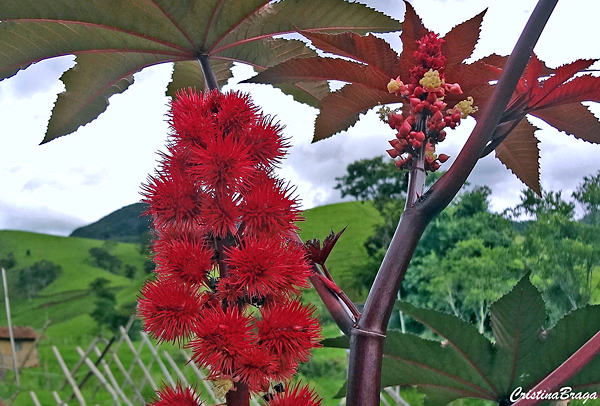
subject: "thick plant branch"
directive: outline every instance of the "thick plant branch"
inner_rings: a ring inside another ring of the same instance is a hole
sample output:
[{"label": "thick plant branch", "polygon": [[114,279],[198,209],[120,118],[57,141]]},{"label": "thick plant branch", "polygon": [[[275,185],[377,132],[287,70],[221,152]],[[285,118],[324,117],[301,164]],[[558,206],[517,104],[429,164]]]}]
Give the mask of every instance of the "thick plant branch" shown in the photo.
[{"label": "thick plant branch", "polygon": [[[560,386],[566,382],[578,372],[596,356],[600,353],[600,330],[555,370],[549,375],[535,386],[530,392],[533,394],[538,392],[549,393],[556,391]],[[528,399],[523,397],[516,401],[512,406],[532,406],[540,402],[534,399]]]},{"label": "thick plant branch", "polygon": [[433,187],[402,214],[400,222],[368,296],[362,315],[350,338],[350,358],[347,397],[347,405],[352,406],[378,406],[379,402],[384,335],[396,295],[416,246],[428,223],[448,205],[463,185],[485,148],[499,122],[538,39],[558,0],[540,0],[534,10],[513,51],[506,64],[501,77],[489,103],[464,147],[450,169]]}]

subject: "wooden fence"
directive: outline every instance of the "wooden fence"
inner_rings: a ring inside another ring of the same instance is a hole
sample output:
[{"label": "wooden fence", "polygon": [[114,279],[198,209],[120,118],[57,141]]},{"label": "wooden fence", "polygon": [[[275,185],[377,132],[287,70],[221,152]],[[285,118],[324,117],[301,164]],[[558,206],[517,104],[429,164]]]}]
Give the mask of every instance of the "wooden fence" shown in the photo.
[{"label": "wooden fence", "polygon": [[[110,340],[97,336],[88,346],[86,350],[79,347],[74,348],[80,359],[70,368],[66,363],[62,355],[56,346],[52,346],[52,351],[64,375],[64,382],[52,394],[57,406],[79,405],[84,406],[98,404],[97,398],[103,398],[102,403],[106,404],[107,393],[110,405],[125,406],[146,405],[147,396],[143,396],[144,389],[148,387],[155,391],[161,387],[160,382],[175,388],[177,380],[185,386],[190,386],[190,376],[202,386],[199,390],[207,404],[222,404],[225,400],[214,393],[212,382],[206,379],[206,373],[190,362],[190,354],[184,350],[180,350],[179,357],[186,361],[182,368],[174,359],[172,353],[158,349],[145,333],[141,333],[141,340],[136,348],[127,333],[131,325],[131,321],[125,328],[121,327],[119,334]],[[41,406],[36,393],[31,391],[30,396],[35,406]],[[125,358],[119,348],[124,345],[131,354]],[[255,399],[251,399],[251,406],[257,406],[261,404]],[[84,385],[88,390],[87,399],[83,394]],[[93,395],[89,395],[89,386],[94,386]],[[127,367],[123,358],[130,360]],[[82,372],[86,373],[81,379]],[[75,377],[79,375],[79,382]],[[157,375],[161,379],[158,383]]]}]

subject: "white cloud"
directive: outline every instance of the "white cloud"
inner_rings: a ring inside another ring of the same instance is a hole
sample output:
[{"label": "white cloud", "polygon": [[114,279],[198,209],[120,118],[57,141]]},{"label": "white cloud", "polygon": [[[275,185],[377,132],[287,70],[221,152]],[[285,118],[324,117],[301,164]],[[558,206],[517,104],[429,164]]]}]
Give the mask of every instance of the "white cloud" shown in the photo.
[{"label": "white cloud", "polygon": [[[0,229],[21,229],[65,235],[78,226],[94,221],[116,209],[139,200],[139,186],[153,170],[157,156],[154,151],[163,148],[168,129],[165,121],[168,99],[163,95],[170,76],[170,67],[166,65],[150,68],[136,75],[136,82],[122,95],[113,96],[105,114],[73,134],[40,146],[56,95],[64,88],[58,80],[62,71],[72,65],[72,56],[39,63],[0,84]],[[351,130],[311,145],[316,109],[293,102],[291,97],[265,85],[234,85],[253,74],[248,67],[236,67],[233,88],[251,92],[255,101],[266,113],[278,115],[293,146],[279,173],[298,186],[298,193],[306,208],[340,200],[339,192],[333,189],[335,178],[343,175],[347,165],[355,160],[384,154],[393,133],[371,113],[365,116]],[[477,58],[493,53],[509,54],[536,1],[532,0],[420,0],[413,3],[426,26],[442,34],[486,8],[481,37],[475,52]],[[593,46],[600,4],[586,0],[572,0],[559,3],[535,50],[542,59],[555,66],[581,58],[599,58],[598,47]],[[584,176],[600,170],[600,148],[557,132],[545,125],[540,132],[542,187],[553,190],[564,189],[567,197]],[[491,155],[477,165],[469,180],[472,184],[489,184],[493,191],[492,208],[499,210],[517,203],[519,192],[524,186]],[[440,150],[455,158],[474,123],[467,121],[440,146]],[[403,19],[404,7],[402,1],[370,0],[366,2],[399,19]],[[398,35],[384,35],[399,52]]]}]

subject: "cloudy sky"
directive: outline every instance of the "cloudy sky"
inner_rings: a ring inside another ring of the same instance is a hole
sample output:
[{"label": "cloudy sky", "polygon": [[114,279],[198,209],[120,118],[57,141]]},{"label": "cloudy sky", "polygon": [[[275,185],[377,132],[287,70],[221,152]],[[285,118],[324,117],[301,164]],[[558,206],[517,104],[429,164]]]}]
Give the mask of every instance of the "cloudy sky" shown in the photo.
[{"label": "cloudy sky", "polygon": [[[58,79],[64,70],[73,65],[73,57],[66,56],[39,63],[0,83],[0,229],[16,229],[67,236],[74,228],[91,223],[119,208],[139,200],[140,185],[156,164],[156,151],[162,149],[168,132],[165,116],[169,100],[164,95],[172,67],[164,65],[144,70],[136,75],[134,84],[124,94],[113,96],[107,111],[96,120],[70,135],[40,146],[53,105],[63,86]],[[228,87],[251,92],[254,100],[268,114],[273,114],[286,126],[285,135],[290,138],[293,146],[280,171],[281,175],[298,186],[298,193],[305,208],[341,201],[339,192],[334,190],[335,178],[343,175],[348,164],[356,160],[384,154],[393,132],[372,113],[367,114],[350,130],[315,144],[310,144],[316,111],[267,86],[236,84],[252,75],[252,70],[238,65]],[[509,54],[536,1],[531,0],[412,0],[426,27],[443,35],[455,25],[469,19],[487,7],[488,11],[483,21],[482,34],[474,54],[475,60],[492,53]],[[541,59],[554,67],[582,58],[600,58],[600,49],[597,45],[597,17],[600,12],[600,2],[588,0],[560,0],[535,50]],[[539,120],[531,122],[543,129],[535,133],[541,141],[541,186],[547,190],[562,190],[567,197],[586,174],[595,174],[600,168],[600,146],[582,142],[555,130]],[[493,189],[492,208],[500,210],[518,203],[519,192],[524,186],[491,155],[477,165],[469,181],[473,184],[488,184]],[[459,131],[452,132],[438,150],[455,157],[474,125],[473,120],[466,120]],[[403,20],[404,4],[395,0],[367,0],[369,4],[398,19]],[[398,52],[401,46],[396,34],[386,38]],[[592,105],[593,112],[600,118],[600,106]]]}]

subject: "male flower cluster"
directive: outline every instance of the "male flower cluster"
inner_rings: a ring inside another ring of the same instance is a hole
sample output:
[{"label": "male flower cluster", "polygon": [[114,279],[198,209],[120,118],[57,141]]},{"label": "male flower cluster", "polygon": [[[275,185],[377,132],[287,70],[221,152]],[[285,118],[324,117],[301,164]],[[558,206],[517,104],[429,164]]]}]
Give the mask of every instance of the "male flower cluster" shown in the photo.
[{"label": "male flower cluster", "polygon": [[408,169],[412,165],[414,157],[419,154],[424,154],[425,170],[435,171],[449,158],[446,154],[435,155],[435,145],[446,138],[445,127],[454,128],[460,123],[461,118],[466,118],[468,114],[475,112],[477,108],[472,106],[473,99],[469,97],[466,101],[461,102],[451,109],[446,109],[447,104],[443,101],[446,93],[461,94],[462,90],[458,84],[449,84],[445,82],[444,69],[446,59],[441,51],[444,40],[439,38],[436,34],[430,32],[417,41],[418,49],[413,53],[417,63],[415,67],[410,70],[410,83],[404,84],[399,77],[390,81],[387,87],[389,92],[399,95],[411,105],[406,117],[401,113],[390,113],[386,119],[391,128],[397,130],[396,139],[389,141],[392,148],[386,152],[393,158],[401,158],[395,162],[398,169]]},{"label": "male flower cluster", "polygon": [[[272,382],[290,380],[300,362],[307,361],[312,348],[318,346],[320,327],[311,307],[302,305],[296,296],[306,286],[311,270],[303,247],[289,239],[301,217],[290,187],[274,175],[273,168],[283,157],[288,146],[281,134],[282,127],[259,112],[247,95],[234,92],[223,94],[216,92],[200,94],[191,91],[179,93],[173,102],[170,117],[172,133],[156,174],[150,177],[143,190],[156,237],[153,247],[156,278],[142,288],[138,308],[145,330],[159,341],[186,342],[195,363],[210,370],[209,380],[230,382],[233,391],[268,392]],[[166,398],[181,396],[191,400],[190,393],[178,389],[160,392],[157,406]],[[306,405],[319,405],[317,400]]]}]

